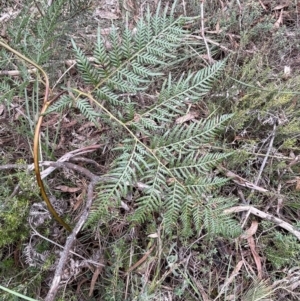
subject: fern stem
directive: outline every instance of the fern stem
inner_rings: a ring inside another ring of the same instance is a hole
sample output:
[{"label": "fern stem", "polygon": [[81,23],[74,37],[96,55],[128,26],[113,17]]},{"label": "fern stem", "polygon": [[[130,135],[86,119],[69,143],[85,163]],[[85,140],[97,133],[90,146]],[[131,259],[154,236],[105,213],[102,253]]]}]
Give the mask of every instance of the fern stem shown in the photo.
[{"label": "fern stem", "polygon": [[86,93],[76,89],[71,90],[75,92],[79,94],[78,95],[77,98],[81,96],[82,95],[88,98],[99,106],[109,117],[115,121],[125,129],[135,141],[141,145],[154,157],[158,164],[159,165],[163,166],[163,167],[174,180],[176,184],[177,184],[186,190],[185,186],[180,183],[181,182],[177,180],[177,178],[168,167],[165,166],[157,156],[153,150],[151,149],[145,144],[130,130],[128,126],[116,117],[89,93]]},{"label": "fern stem", "polygon": [[39,149],[39,137],[41,126],[43,119],[43,115],[53,100],[51,101],[48,100],[50,91],[50,86],[48,77],[46,73],[40,66],[5,43],[0,39],[0,45],[28,63],[32,65],[41,72],[45,80],[45,93],[44,97],[43,106],[36,126],[34,136],[33,155],[35,171],[36,178],[38,185],[40,189],[41,195],[53,217],[67,230],[71,233],[71,227],[63,221],[63,220],[58,214],[52,205],[48,197],[41,177],[39,165],[39,155],[38,157]]}]

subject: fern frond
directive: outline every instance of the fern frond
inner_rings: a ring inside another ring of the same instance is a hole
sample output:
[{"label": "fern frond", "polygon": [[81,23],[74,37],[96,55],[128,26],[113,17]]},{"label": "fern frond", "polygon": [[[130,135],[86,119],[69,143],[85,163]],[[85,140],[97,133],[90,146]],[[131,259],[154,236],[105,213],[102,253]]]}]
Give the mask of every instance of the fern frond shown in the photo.
[{"label": "fern frond", "polygon": [[154,162],[151,163],[146,167],[154,172],[149,173],[145,173],[144,177],[141,178],[141,182],[143,183],[144,188],[142,192],[142,196],[136,200],[138,207],[131,218],[132,221],[135,221],[140,223],[145,221],[147,215],[157,211],[162,205],[162,197],[163,189],[166,185],[165,178],[167,174],[166,170],[160,165],[158,165]]},{"label": "fern frond", "polygon": [[220,198],[212,198],[206,199],[206,203],[204,206],[204,216],[203,220],[205,229],[207,230],[210,235],[222,235],[226,237],[236,237],[241,234],[241,229],[237,223],[229,215],[224,214],[224,210],[232,206],[235,201],[219,197]]},{"label": "fern frond", "polygon": [[97,36],[97,42],[95,46],[94,55],[96,62],[96,63],[100,65],[99,68],[100,69],[99,72],[104,78],[106,74],[105,71],[108,67],[110,63],[110,59],[106,50],[106,48],[101,35],[100,34],[100,29],[98,29]]},{"label": "fern frond", "polygon": [[72,44],[75,52],[77,63],[79,69],[83,78],[87,84],[92,84],[97,85],[103,75],[103,74],[98,71],[98,69],[94,68],[87,58],[83,53],[81,49],[77,47],[74,41],[72,39]]},{"label": "fern frond", "polygon": [[[207,93],[211,85],[212,81],[220,72],[220,71],[224,66],[224,62],[220,62],[215,65],[217,66],[208,67],[203,70],[201,70],[195,74],[190,74],[186,77],[182,76],[176,83],[174,83],[170,74],[168,78],[164,83],[157,102],[151,107],[145,111],[140,115],[139,122],[143,122],[146,119],[154,119],[161,122],[165,122],[173,120],[169,118],[176,115],[174,113],[183,115],[185,114],[186,104],[198,100],[200,96],[202,96]],[[177,133],[180,126],[173,130],[173,133]],[[134,122],[135,127],[138,127],[137,122]],[[228,119],[232,116],[228,115]],[[174,139],[170,136],[170,140]],[[169,136],[169,133],[164,134]],[[216,123],[216,129],[218,126]],[[210,122],[217,121],[215,120]]]},{"label": "fern frond", "polygon": [[199,145],[202,145],[211,141],[216,134],[222,127],[225,121],[226,121],[232,117],[232,115],[224,115],[220,117],[215,117],[207,120],[203,120],[192,124],[188,127],[182,125],[178,125],[173,128],[165,133],[161,138],[156,137],[151,145],[154,145],[153,149],[162,157],[168,157],[172,156],[173,151],[179,152],[180,149],[181,154],[185,154],[190,153],[191,149],[195,149],[199,148]]},{"label": "fern frond", "polygon": [[[164,220],[164,224],[166,231],[166,233],[171,234],[177,224],[177,220],[179,216],[181,211],[182,205],[186,200],[186,192],[184,188],[185,187],[181,185],[177,182],[173,182],[169,188],[166,192],[166,196],[165,205],[166,207],[165,212],[163,216]],[[168,179],[172,182],[174,180],[172,179]]]},{"label": "fern frond", "polygon": [[[117,68],[121,65],[123,56],[122,52],[122,48],[120,44],[119,43],[119,37],[117,33],[117,31],[115,27],[112,27],[110,34],[111,49],[109,53],[110,62],[112,66]],[[125,41],[128,43],[128,40]],[[127,36],[124,37],[127,38]]]},{"label": "fern frond", "polygon": [[83,99],[78,99],[76,103],[77,108],[78,108],[85,117],[90,121],[96,124],[97,124],[97,120],[96,117],[99,117],[99,114],[95,112],[95,111],[92,107],[87,100]]},{"label": "fern frond", "polygon": [[[194,231],[192,225],[191,227],[192,219],[192,214],[194,210],[194,206],[195,202],[194,198],[190,195],[186,195],[186,197],[181,207],[181,213],[179,217],[182,224],[182,228],[181,232],[184,237],[188,237],[192,235]],[[198,221],[198,225],[201,225],[200,221],[199,223]],[[199,231],[198,227],[195,231]]]},{"label": "fern frond", "polygon": [[[82,51],[72,42],[78,63],[78,66],[83,78],[87,84],[92,84],[96,87],[93,92],[100,101],[99,97],[103,92],[104,87],[108,90],[113,97],[106,97],[106,100],[112,101],[112,104],[117,102],[118,93],[135,93],[148,87],[153,77],[161,75],[160,69],[164,66],[168,64],[166,58],[173,59],[174,57],[173,53],[181,44],[186,33],[179,25],[179,20],[174,20],[171,22],[169,17],[156,15],[153,19],[149,11],[145,18],[140,20],[137,25],[134,33],[127,28],[120,35],[116,28],[113,28],[109,35],[110,51],[106,49],[103,41],[98,30],[97,42],[95,46],[94,54],[96,61],[96,65],[87,60]],[[172,32],[176,33],[177,39],[170,43],[166,39]],[[151,28],[155,27],[155,33]]]},{"label": "fern frond", "polygon": [[[156,77],[162,76],[165,72],[164,68],[174,63],[179,47],[187,41],[183,39],[187,33],[181,25],[185,18],[173,19],[174,5],[169,16],[168,6],[162,13],[158,10],[153,17],[149,12],[138,22],[134,31],[125,28],[122,32],[113,27],[108,39],[110,50],[106,49],[105,44],[99,33],[94,51],[95,63],[89,61],[78,47],[73,43],[79,69],[85,82],[93,87],[91,93],[87,94],[77,91],[77,93],[85,96],[101,109],[106,119],[110,118],[123,129],[124,136],[117,142],[118,146],[114,148],[116,158],[107,174],[109,180],[100,186],[98,196],[91,210],[89,223],[95,222],[101,213],[106,215],[111,201],[118,202],[130,192],[135,192],[134,199],[137,207],[129,220],[136,222],[146,222],[154,213],[161,212],[166,233],[171,234],[180,221],[183,225],[183,232],[187,235],[192,234],[192,221],[198,223],[195,229],[200,230],[202,220],[209,233],[220,233],[224,230],[222,226],[212,220],[214,214],[221,215],[221,209],[226,201],[220,198],[216,212],[213,206],[206,204],[205,195],[209,195],[224,184],[226,180],[215,177],[210,170],[218,163],[226,158],[228,154],[209,151],[218,132],[231,115],[210,118],[185,124],[176,124],[176,119],[187,114],[189,107],[208,92],[213,82],[225,65],[223,61],[193,73],[182,74],[176,81],[170,73],[160,86],[158,97],[151,97],[147,104],[142,106],[138,104],[138,92],[148,91],[150,85]],[[84,115],[89,118],[93,117],[93,108],[84,100],[78,102]],[[224,223],[231,223],[227,215],[219,219]]]},{"label": "fern frond", "polygon": [[59,112],[65,111],[64,110],[71,107],[73,103],[73,99],[68,95],[62,95],[59,100],[54,103],[49,107],[45,113],[46,114],[56,111]]}]

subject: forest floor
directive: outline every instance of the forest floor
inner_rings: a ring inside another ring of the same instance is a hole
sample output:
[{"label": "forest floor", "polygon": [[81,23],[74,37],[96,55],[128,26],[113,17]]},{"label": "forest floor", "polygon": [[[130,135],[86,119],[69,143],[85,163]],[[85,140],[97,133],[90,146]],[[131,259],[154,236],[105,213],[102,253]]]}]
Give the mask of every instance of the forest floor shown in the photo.
[{"label": "forest floor", "polygon": [[[33,76],[24,84],[25,70],[34,73],[28,64],[15,65],[12,53],[7,55],[0,51],[0,78],[9,77],[18,88],[10,93],[4,92],[4,80],[0,90],[0,181],[2,189],[0,204],[0,283],[13,292],[0,290],[1,300],[21,300],[27,296],[29,300],[199,300],[208,301],[231,300],[300,300],[300,202],[300,20],[300,3],[296,0],[235,0],[189,1],[177,0],[175,16],[197,17],[190,27],[185,25],[196,46],[190,50],[198,54],[196,58],[185,60],[176,71],[176,75],[203,68],[221,60],[226,60],[225,69],[215,81],[212,90],[193,107],[193,115],[186,116],[190,122],[194,118],[207,118],[213,114],[234,114],[218,138],[220,147],[233,154],[214,172],[228,179],[219,192],[221,196],[236,199],[236,205],[230,209],[244,232],[236,238],[217,237],[208,239],[204,230],[195,236],[181,240],[177,236],[160,241],[161,227],[144,229],[131,233],[126,214],[126,201],[130,204],[134,196],[128,194],[119,213],[111,211],[115,219],[95,229],[85,228],[74,238],[73,255],[64,261],[57,293],[49,298],[49,288],[53,287],[59,259],[66,243],[67,234],[52,220],[45,206],[41,205],[38,188],[32,171],[34,129],[41,106],[35,99],[41,99],[44,92],[41,82],[36,83]],[[81,154],[72,161],[78,169],[59,169],[47,179],[47,189],[50,193],[54,207],[70,221],[78,222],[85,212],[85,201],[89,191],[89,179],[82,173],[89,169],[97,175],[107,173],[114,155],[109,145],[115,138],[104,122],[98,128],[85,119],[78,110],[46,116],[41,128],[43,161],[62,162],[79,150]],[[73,12],[61,22],[64,34],[50,43],[51,60],[42,64],[48,74],[52,87],[76,87],[88,92],[89,87],[80,80],[74,61],[71,38],[87,57],[91,57],[98,29],[103,36],[108,35],[113,25],[118,29],[126,23],[131,30],[148,9],[155,14],[159,4],[157,0],[140,1],[128,0],[69,0],[67,6],[60,8],[63,15],[67,9]],[[43,39],[37,40],[27,49],[23,44],[25,35],[33,39],[30,25],[42,18],[47,6],[41,1],[15,1],[0,4],[0,39],[27,57],[36,50]],[[150,245],[146,232],[158,241],[159,248]],[[171,5],[173,1],[162,1],[161,8]],[[57,201],[58,197],[66,201],[64,207]],[[24,9],[28,14],[28,19],[24,18]],[[24,172],[24,165],[31,170]],[[14,297],[15,292],[23,296]]]}]

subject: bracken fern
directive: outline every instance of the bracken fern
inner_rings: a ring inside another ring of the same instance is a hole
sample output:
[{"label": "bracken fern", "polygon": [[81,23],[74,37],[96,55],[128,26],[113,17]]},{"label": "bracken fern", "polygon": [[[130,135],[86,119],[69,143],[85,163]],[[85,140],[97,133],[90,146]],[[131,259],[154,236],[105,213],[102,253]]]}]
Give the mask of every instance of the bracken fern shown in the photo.
[{"label": "bracken fern", "polygon": [[[169,12],[167,7],[161,15],[159,8],[153,17],[149,11],[138,23],[134,31],[126,28],[121,32],[112,27],[108,42],[104,40],[99,31],[93,54],[94,60],[89,60],[73,40],[73,45],[79,70],[85,83],[91,90],[87,93],[74,89],[75,101],[64,95],[56,105],[54,109],[61,109],[73,103],[89,120],[97,123],[97,116],[109,123],[111,127],[120,126],[123,130],[122,137],[115,137],[115,150],[116,157],[107,175],[109,180],[99,186],[97,198],[91,210],[89,224],[95,225],[107,216],[110,205],[121,199],[134,190],[136,206],[134,213],[129,217],[132,222],[137,223],[148,221],[155,212],[161,212],[166,233],[171,234],[180,220],[183,226],[182,234],[192,235],[192,222],[198,231],[203,223],[210,233],[225,233],[225,226],[229,236],[237,233],[235,223],[227,217],[222,218],[222,210],[233,203],[223,198],[213,198],[208,201],[206,196],[213,194],[226,181],[214,175],[211,171],[214,166],[227,157],[227,153],[215,152],[210,150],[216,135],[231,115],[214,116],[207,119],[188,123],[178,123],[178,118],[186,115],[190,107],[209,91],[212,83],[224,67],[224,62],[219,62],[196,72],[189,72],[176,79],[166,72],[168,66],[176,60],[185,44],[188,33],[181,26],[189,19],[181,17],[175,20],[173,16],[174,7]],[[158,95],[147,97],[147,103],[143,105],[136,101],[139,95],[146,96],[154,81],[160,86],[155,88]],[[106,42],[110,45],[110,49],[105,48]],[[90,107],[92,102],[96,107]]]}]

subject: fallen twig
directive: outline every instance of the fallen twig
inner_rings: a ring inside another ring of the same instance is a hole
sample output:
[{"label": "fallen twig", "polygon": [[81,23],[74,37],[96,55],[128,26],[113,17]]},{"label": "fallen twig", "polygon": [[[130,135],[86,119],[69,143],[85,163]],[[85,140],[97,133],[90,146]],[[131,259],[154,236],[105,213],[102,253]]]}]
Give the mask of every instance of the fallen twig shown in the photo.
[{"label": "fallen twig", "polygon": [[[32,230],[33,230],[33,234],[31,234],[31,238],[32,237],[35,235],[61,248],[62,249],[64,249],[64,246],[63,246],[48,238],[39,233],[33,226],[29,223]],[[97,268],[105,266],[105,265],[99,262],[97,262],[93,260],[87,259],[79,254],[71,250],[70,249],[70,253],[86,261],[87,262],[92,264],[96,266]]]},{"label": "fallen twig", "polygon": [[[74,150],[65,154],[60,158],[58,159],[56,163],[68,161],[72,158],[83,154],[88,153],[100,148],[102,146],[100,145],[93,145],[89,146]],[[43,180],[46,177],[53,171],[58,167],[61,167],[59,166],[56,167],[52,166],[41,172],[41,176]]]},{"label": "fallen twig", "polygon": [[211,56],[210,49],[207,42],[205,35],[204,26],[204,0],[200,0],[201,4],[200,3],[201,13],[201,35],[205,44],[207,53],[208,61],[210,65],[213,64],[214,61]]},{"label": "fallen twig", "polygon": [[263,171],[269,157],[270,152],[273,146],[274,138],[275,138],[276,128],[276,124],[274,124],[272,133],[271,134],[271,138],[267,152],[265,157],[264,158],[258,174],[256,178],[255,185],[258,185],[259,182]]},{"label": "fallen twig", "polygon": [[87,199],[85,209],[82,213],[80,218],[73,230],[71,234],[67,238],[65,246],[60,258],[57,266],[55,272],[50,289],[44,301],[54,301],[58,290],[62,275],[64,267],[68,259],[69,253],[76,239],[76,237],[79,232],[86,221],[88,217],[89,211],[93,201],[94,190],[94,186],[98,183],[99,177],[94,175],[91,180],[90,184],[88,186]]},{"label": "fallen twig", "polygon": [[[18,76],[22,74],[22,72],[18,70],[1,70],[0,72],[0,76]],[[37,69],[35,68],[30,68],[32,69],[27,69],[27,73],[32,74],[37,72]]]},{"label": "fallen twig", "polygon": [[[219,47],[225,51],[229,52],[234,53],[234,51],[222,45],[221,44],[206,37],[205,36],[205,40],[209,43],[215,45]],[[200,40],[204,40],[204,38],[200,36],[192,35],[189,36],[192,38],[194,38]]]},{"label": "fallen twig", "polygon": [[254,215],[272,222],[294,235],[300,240],[300,232],[296,229],[290,224],[284,221],[283,220],[272,215],[259,210],[254,207],[249,205],[250,206],[238,206],[234,207],[224,210],[225,215],[226,214],[238,212],[248,211]]}]

